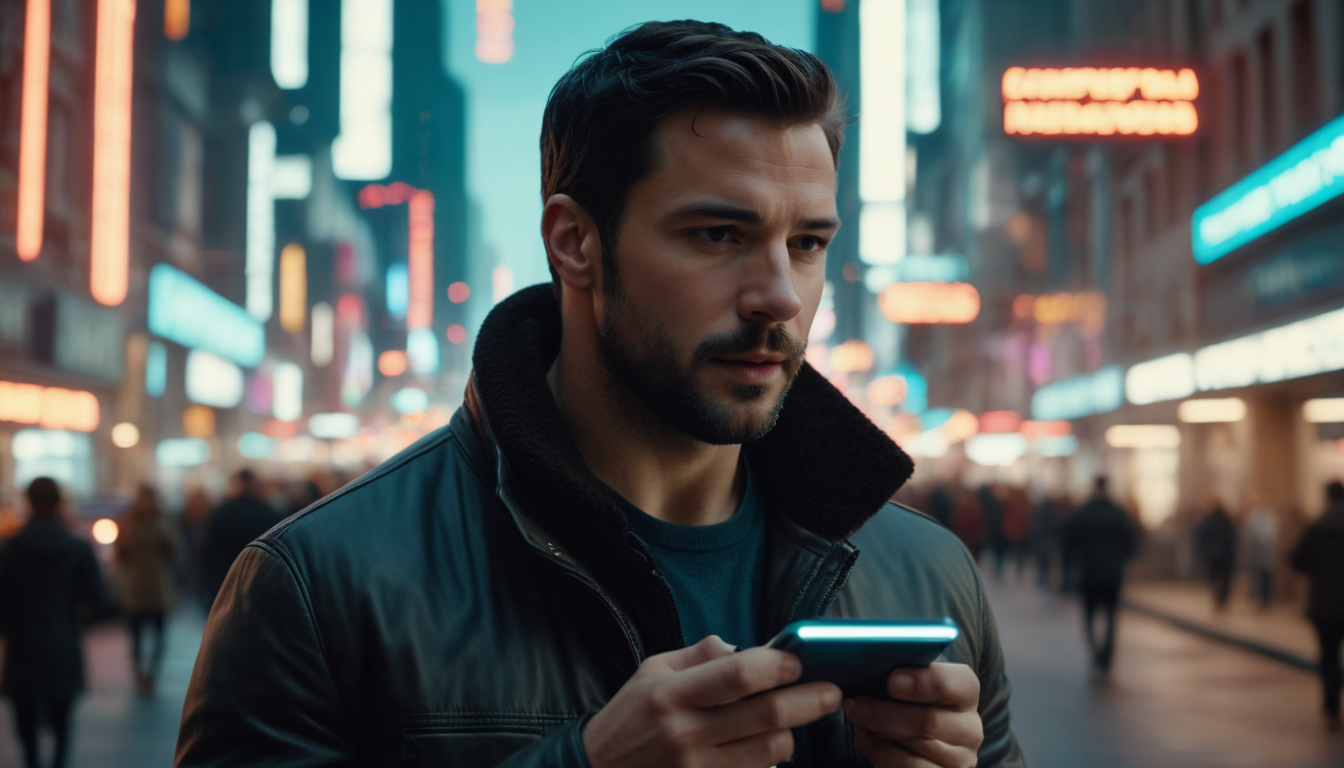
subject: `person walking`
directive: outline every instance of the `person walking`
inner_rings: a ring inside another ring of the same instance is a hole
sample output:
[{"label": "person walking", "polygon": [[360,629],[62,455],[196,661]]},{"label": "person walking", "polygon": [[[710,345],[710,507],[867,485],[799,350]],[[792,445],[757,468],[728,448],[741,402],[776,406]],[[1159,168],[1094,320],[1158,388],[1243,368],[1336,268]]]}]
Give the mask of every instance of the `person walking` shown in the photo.
[{"label": "person walking", "polygon": [[1321,517],[1304,532],[1291,556],[1291,565],[1310,579],[1310,591],[1306,614],[1316,627],[1320,648],[1319,672],[1323,689],[1323,709],[1331,728],[1339,729],[1341,724],[1341,689],[1344,684],[1344,673],[1341,669],[1341,647],[1344,643],[1344,484],[1334,480],[1326,488],[1327,508]]},{"label": "person walking", "polygon": [[1032,508],[1025,491],[1020,488],[1010,488],[1004,503],[1001,530],[1007,551],[1014,561],[1018,580],[1022,579],[1025,572],[1031,528]]},{"label": "person walking", "polygon": [[164,619],[174,600],[174,561],[181,548],[177,531],[162,517],[156,494],[150,486],[141,484],[135,499],[124,519],[114,549],[123,607],[128,620],[131,637],[132,663],[139,693],[146,698],[153,695],[154,683],[164,653]]},{"label": "person walking", "polygon": [[16,730],[23,748],[26,768],[40,768],[40,731],[49,729],[54,737],[53,768],[63,768],[68,762],[73,701],[84,685],[80,608],[94,614],[103,604],[102,576],[91,546],[69,533],[60,517],[61,494],[56,483],[45,476],[32,481],[26,492],[32,515],[25,527],[0,551],[0,632],[7,641],[3,673],[4,694],[12,700]]},{"label": "person walking", "polygon": [[1274,575],[1279,563],[1279,527],[1276,513],[1253,495],[1252,500],[1252,510],[1243,526],[1243,539],[1245,543],[1245,563],[1251,579],[1253,593],[1262,612],[1268,610],[1273,598],[1274,584]]},{"label": "person walking", "polygon": [[1030,532],[1030,548],[1036,567],[1037,585],[1050,589],[1055,583],[1055,573],[1059,557],[1063,522],[1061,512],[1064,503],[1062,499],[1058,500],[1047,495],[1041,501],[1032,516]]},{"label": "person walking", "polygon": [[211,516],[206,525],[202,554],[202,589],[207,611],[212,606],[228,572],[234,561],[246,546],[280,521],[279,514],[261,498],[261,488],[251,469],[242,469],[232,477],[229,497]]},{"label": "person walking", "polygon": [[[1107,495],[1107,477],[1100,476],[1095,479],[1093,495],[1080,509],[1069,517],[1064,527],[1064,558],[1067,565],[1075,568],[1082,597],[1086,640],[1091,651],[1093,668],[1101,675],[1109,673],[1114,647],[1116,614],[1127,563],[1138,549],[1138,534],[1128,514]],[[1099,640],[1096,635],[1095,618],[1099,610],[1106,626]]]},{"label": "person walking", "polygon": [[1198,523],[1194,532],[1196,550],[1210,580],[1213,592],[1215,611],[1222,612],[1226,608],[1234,572],[1237,537],[1235,524],[1214,495],[1208,501],[1209,512]]}]

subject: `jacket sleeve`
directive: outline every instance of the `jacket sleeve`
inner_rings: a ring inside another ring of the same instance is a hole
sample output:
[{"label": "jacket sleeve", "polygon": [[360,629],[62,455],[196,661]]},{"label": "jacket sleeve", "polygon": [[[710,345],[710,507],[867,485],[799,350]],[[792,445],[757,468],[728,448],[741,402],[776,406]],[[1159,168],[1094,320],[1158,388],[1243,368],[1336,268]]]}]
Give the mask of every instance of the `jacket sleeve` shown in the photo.
[{"label": "jacket sleeve", "polygon": [[499,768],[591,768],[582,739],[582,733],[591,715],[572,721],[550,733],[546,737],[509,757]]},{"label": "jacket sleeve", "polygon": [[362,764],[351,740],[352,728],[327,663],[306,592],[281,555],[261,544],[246,547],[229,573],[211,611],[186,698],[175,755],[176,768],[227,766],[354,766]]},{"label": "jacket sleeve", "polygon": [[978,754],[978,768],[1026,768],[1025,758],[1012,730],[1009,703],[1011,690],[1006,673],[1005,661],[994,618],[984,594],[983,586],[979,581],[979,574],[975,573],[981,619],[981,652],[976,671],[981,683],[980,698],[978,708],[984,731],[984,739]]}]

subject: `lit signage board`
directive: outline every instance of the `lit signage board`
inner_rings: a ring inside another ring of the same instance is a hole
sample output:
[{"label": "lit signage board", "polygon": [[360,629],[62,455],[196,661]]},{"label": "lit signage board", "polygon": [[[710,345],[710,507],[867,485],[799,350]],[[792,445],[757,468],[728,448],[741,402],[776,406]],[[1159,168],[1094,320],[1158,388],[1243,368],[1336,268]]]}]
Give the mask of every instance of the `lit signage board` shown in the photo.
[{"label": "lit signage board", "polygon": [[1032,397],[1031,409],[1033,420],[1044,421],[1075,419],[1116,410],[1123,404],[1125,383],[1122,369],[1118,366],[1109,366],[1093,373],[1057,382],[1041,388]]},{"label": "lit signage board", "polygon": [[939,255],[908,255],[894,266],[897,281],[906,282],[959,282],[967,280],[970,274],[969,265],[964,256],[953,254],[941,254]]},{"label": "lit signage board", "polygon": [[158,264],[151,270],[148,293],[149,297],[148,326],[152,333],[192,348],[211,352],[245,367],[252,367],[261,362],[265,351],[265,336],[262,324],[237,305],[225,299],[184,273],[166,264]]},{"label": "lit signage board", "polygon": [[236,365],[210,352],[193,349],[187,356],[185,375],[185,391],[189,400],[196,403],[226,409],[235,407],[242,401],[245,389],[243,372]]},{"label": "lit signage board", "polygon": [[1198,126],[1198,116],[1193,103],[1199,92],[1198,78],[1192,69],[1118,68],[1034,68],[1012,67],[1005,71],[1002,80],[1005,133],[1012,135],[1139,136],[1167,135],[1178,136],[1193,134]]},{"label": "lit signage board", "polygon": [[980,307],[980,297],[975,288],[967,283],[898,282],[885,287],[878,297],[878,307],[885,318],[894,323],[919,324],[943,323],[950,324],[962,324],[971,322],[977,317]]},{"label": "lit signage board", "polygon": [[0,381],[0,421],[35,425],[52,430],[71,430],[81,432],[91,432],[98,428],[100,418],[100,407],[97,397],[90,392],[53,387],[46,387],[35,384]]},{"label": "lit signage board", "polygon": [[1295,219],[1344,193],[1344,117],[1339,117],[1197,209],[1192,218],[1193,253],[1199,264],[1208,264],[1249,242]]}]

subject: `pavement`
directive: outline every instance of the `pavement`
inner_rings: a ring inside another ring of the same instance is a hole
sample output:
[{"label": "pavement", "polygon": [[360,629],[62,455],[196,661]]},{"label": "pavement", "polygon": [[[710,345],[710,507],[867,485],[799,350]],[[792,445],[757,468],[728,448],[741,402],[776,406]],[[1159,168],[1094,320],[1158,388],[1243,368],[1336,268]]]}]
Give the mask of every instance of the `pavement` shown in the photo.
[{"label": "pavement", "polygon": [[[1313,674],[1243,647],[1184,630],[1165,620],[1130,609],[1121,613],[1114,670],[1110,682],[1100,683],[1091,678],[1082,642],[1080,612],[1075,602],[1010,576],[987,585],[1005,649],[1013,692],[1014,726],[1032,768],[1308,768],[1344,765],[1344,733],[1326,731],[1318,709],[1319,690]],[[146,700],[135,695],[125,630],[119,625],[105,625],[90,631],[85,639],[90,688],[78,705],[72,768],[148,768],[171,765],[180,713],[203,625],[202,612],[187,608],[171,617],[166,660],[155,698]],[[1220,617],[1197,612],[1208,600],[1202,591],[1167,585],[1139,585],[1129,591],[1129,600],[1165,611],[1185,610],[1190,618],[1248,634],[1252,622],[1239,607]],[[0,768],[17,768],[21,763],[9,716],[0,717]],[[1286,626],[1289,614],[1273,613],[1259,623]]]}]

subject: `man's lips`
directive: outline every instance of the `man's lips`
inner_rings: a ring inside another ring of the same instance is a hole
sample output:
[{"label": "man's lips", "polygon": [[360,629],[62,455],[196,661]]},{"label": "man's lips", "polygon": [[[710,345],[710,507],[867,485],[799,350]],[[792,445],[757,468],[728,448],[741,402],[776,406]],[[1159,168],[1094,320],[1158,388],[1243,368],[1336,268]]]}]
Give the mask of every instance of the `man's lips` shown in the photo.
[{"label": "man's lips", "polygon": [[743,384],[759,386],[768,385],[780,375],[783,367],[783,359],[772,355],[759,354],[740,356],[729,358],[713,358],[713,362],[728,373],[732,378]]}]

